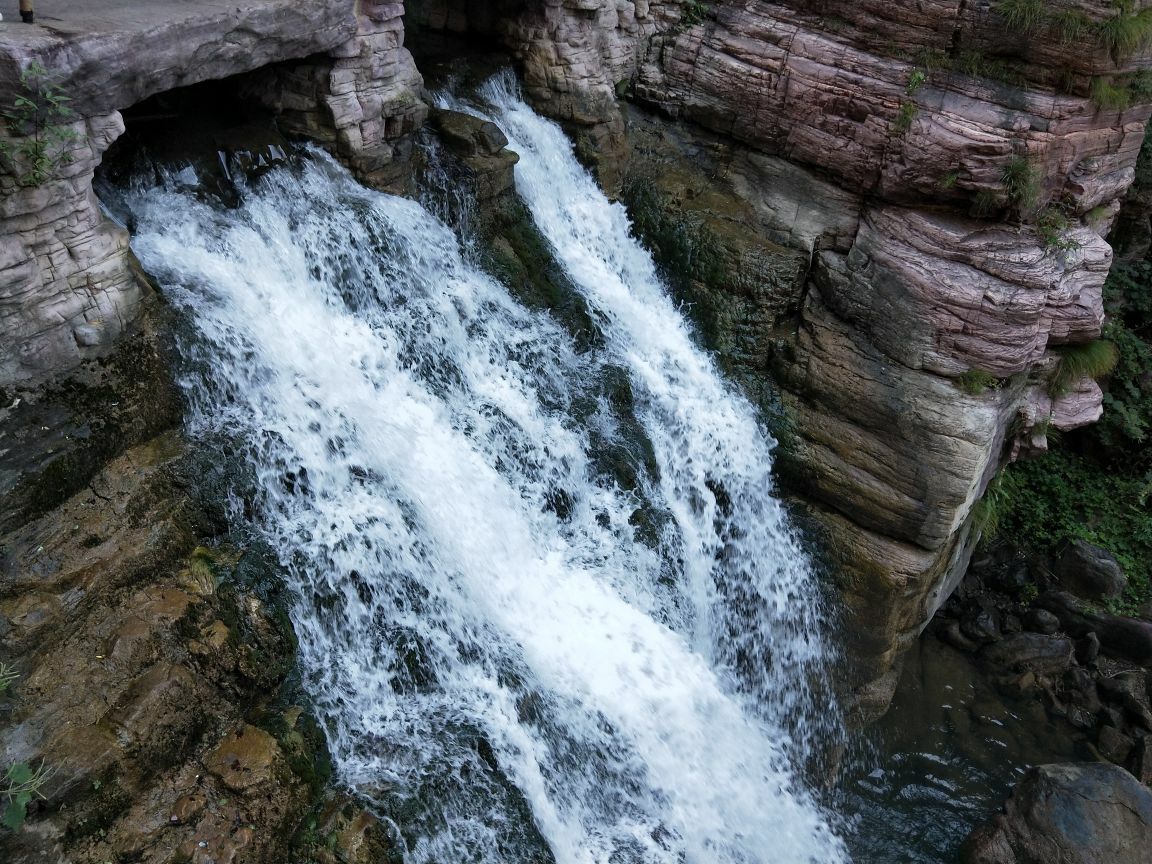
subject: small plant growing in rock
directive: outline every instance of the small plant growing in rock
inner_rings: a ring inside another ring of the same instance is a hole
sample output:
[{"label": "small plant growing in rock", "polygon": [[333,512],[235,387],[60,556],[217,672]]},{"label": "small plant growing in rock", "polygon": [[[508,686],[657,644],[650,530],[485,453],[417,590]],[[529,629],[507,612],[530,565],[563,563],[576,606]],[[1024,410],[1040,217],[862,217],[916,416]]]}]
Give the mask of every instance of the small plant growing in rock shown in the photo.
[{"label": "small plant growing in rock", "polygon": [[1045,0],[1001,0],[994,6],[995,10],[1010,29],[1016,32],[1027,34],[1037,29],[1044,21],[1046,17],[1046,7]]},{"label": "small plant growing in rock", "polygon": [[950,190],[954,188],[961,176],[962,172],[958,169],[949,172],[942,177],[938,183],[939,188],[943,190]]},{"label": "small plant growing in rock", "polygon": [[7,171],[13,175],[21,187],[37,187],[54,177],[60,167],[72,160],[68,149],[78,136],[68,125],[74,118],[74,113],[68,105],[69,98],[47,70],[34,61],[20,75],[20,90],[7,110],[0,112],[8,139],[0,142],[0,156]]},{"label": "small plant growing in rock", "polygon": [[981,535],[981,542],[986,543],[996,538],[1000,531],[1004,515],[1011,506],[1011,501],[1014,489],[1011,476],[1005,472],[1001,472],[989,483],[980,499],[972,508],[973,523]]},{"label": "small plant growing in rock", "polygon": [[1075,239],[1065,235],[1070,226],[1070,221],[1064,212],[1058,207],[1050,205],[1041,210],[1037,216],[1036,223],[1037,235],[1041,245],[1046,251],[1053,252],[1068,253],[1081,248],[1081,243]]},{"label": "small plant growing in rock", "polygon": [[976,369],[971,369],[957,377],[956,382],[958,387],[964,392],[970,395],[979,395],[991,389],[999,389],[1002,385],[1002,381],[984,370]]},{"label": "small plant growing in rock", "polygon": [[1114,61],[1118,63],[1152,43],[1152,9],[1136,9],[1134,0],[1113,0],[1112,6],[1117,13],[1095,24],[1096,35],[1099,41],[1109,52]]},{"label": "small plant growing in rock", "polygon": [[6,694],[14,681],[20,676],[10,665],[4,663],[0,663],[0,697]]},{"label": "small plant growing in rock", "polygon": [[1126,87],[1118,86],[1108,78],[1098,77],[1092,80],[1090,95],[1092,101],[1099,109],[1106,110],[1125,111],[1130,105],[1132,92]]},{"label": "small plant growing in rock", "polygon": [[908,131],[919,112],[918,106],[913,101],[904,101],[901,104],[893,125],[898,134],[902,134]]},{"label": "small plant growing in rock", "polygon": [[1111,373],[1116,366],[1119,356],[1117,346],[1113,342],[1106,340],[1096,340],[1092,342],[1067,347],[1060,350],[1060,359],[1052,378],[1050,389],[1052,395],[1063,395],[1075,383],[1086,378],[1097,379]]},{"label": "small plant growing in rock", "polygon": [[684,0],[680,7],[680,11],[681,15],[679,23],[679,28],[685,28],[693,26],[701,22],[711,10],[710,6],[700,0]]},{"label": "small plant growing in rock", "polygon": [[913,95],[928,81],[928,75],[923,71],[915,67],[910,73],[908,83],[906,87],[906,91],[909,96]]},{"label": "small plant growing in rock", "polygon": [[1080,40],[1089,35],[1093,27],[1092,19],[1081,8],[1060,10],[1051,14],[1050,21],[1059,34],[1062,43],[1066,44]]},{"label": "small plant growing in rock", "polygon": [[1040,187],[1040,171],[1024,154],[1013,156],[1004,166],[1000,176],[1007,201],[1022,214],[1028,214],[1034,212],[1039,202],[1041,192]]},{"label": "small plant growing in rock", "polygon": [[0,780],[0,797],[4,802],[4,809],[0,819],[0,824],[14,831],[19,830],[24,822],[28,805],[34,797],[43,797],[41,789],[54,772],[42,763],[38,768],[32,768],[28,763],[18,762],[9,766]]}]

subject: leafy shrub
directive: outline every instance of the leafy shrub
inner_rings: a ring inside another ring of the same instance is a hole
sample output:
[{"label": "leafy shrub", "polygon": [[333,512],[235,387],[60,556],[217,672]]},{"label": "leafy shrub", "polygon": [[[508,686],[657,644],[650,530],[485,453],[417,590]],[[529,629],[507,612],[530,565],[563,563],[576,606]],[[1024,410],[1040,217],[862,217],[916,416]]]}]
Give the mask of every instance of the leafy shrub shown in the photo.
[{"label": "leafy shrub", "polygon": [[8,141],[0,141],[0,154],[6,171],[14,176],[21,187],[38,187],[54,177],[61,166],[71,162],[69,147],[78,137],[67,125],[75,116],[67,104],[69,99],[46,69],[34,61],[20,75],[20,90],[9,108],[1,112]]},{"label": "leafy shrub", "polygon": [[37,769],[23,762],[18,762],[9,766],[0,780],[0,797],[5,804],[0,820],[0,824],[14,831],[18,830],[24,823],[27,805],[32,801],[33,797],[42,797],[41,790],[53,772],[42,763]]},{"label": "leafy shrub", "polygon": [[680,7],[681,16],[678,25],[681,29],[693,26],[703,21],[711,10],[710,5],[699,0],[683,0]]},{"label": "leafy shrub", "polygon": [[1066,235],[1071,223],[1067,216],[1060,208],[1049,205],[1040,211],[1036,219],[1036,229],[1038,238],[1042,247],[1047,251],[1053,251],[1065,253],[1081,248],[1080,242]]},{"label": "leafy shrub", "polygon": [[1054,554],[1070,541],[1079,538],[1110,550],[1124,569],[1130,581],[1121,608],[1130,610],[1149,599],[1152,574],[1152,510],[1144,493],[1149,477],[1105,469],[1094,461],[1061,447],[1038,458],[1013,464],[1004,471],[1009,479],[1008,494],[1000,506],[999,526],[1002,535],[1033,551]]},{"label": "leafy shrub", "polygon": [[1117,557],[1129,576],[1129,586],[1119,610],[1130,610],[1152,597],[1152,447],[1146,446],[1152,427],[1152,262],[1114,266],[1105,287],[1105,307],[1109,316],[1104,335],[1113,348],[1092,347],[1075,360],[1081,373],[1097,373],[1114,362],[1106,387],[1104,413],[1098,424],[1068,434],[1060,446],[1041,457],[1009,466],[1010,494],[1001,519],[1002,534],[1027,549],[1052,554],[1071,539],[1080,538],[1104,547]]},{"label": "leafy shrub", "polygon": [[1152,276],[1152,262],[1115,266],[1105,287],[1105,306],[1110,318],[1103,333],[1116,347],[1116,361],[1104,399],[1105,410],[1100,422],[1092,430],[1108,453],[1124,454],[1119,462],[1123,467],[1141,472],[1152,470],[1152,454],[1146,446],[1152,426]]}]

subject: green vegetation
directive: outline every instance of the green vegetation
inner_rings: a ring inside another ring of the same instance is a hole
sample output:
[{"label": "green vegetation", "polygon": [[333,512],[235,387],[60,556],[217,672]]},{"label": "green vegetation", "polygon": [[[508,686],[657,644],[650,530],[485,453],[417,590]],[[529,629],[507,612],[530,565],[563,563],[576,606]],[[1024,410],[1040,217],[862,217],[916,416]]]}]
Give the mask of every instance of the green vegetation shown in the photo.
[{"label": "green vegetation", "polygon": [[1101,342],[1064,352],[1061,375],[1071,379],[1084,374],[1096,375],[1112,370],[1105,386],[1105,411],[1099,423],[1065,435],[1060,445],[1041,457],[1012,464],[1006,471],[1007,496],[1000,522],[1002,535],[1035,553],[1055,554],[1071,539],[1081,538],[1108,549],[1118,559],[1130,579],[1128,589],[1116,611],[1131,611],[1152,598],[1152,447],[1147,446],[1152,426],[1152,262],[1114,266],[1105,289],[1105,304],[1109,317]]},{"label": "green vegetation", "polygon": [[19,92],[8,109],[0,112],[8,140],[0,141],[0,162],[5,172],[15,177],[18,185],[25,187],[39,186],[56,176],[60,167],[71,161],[69,147],[78,137],[68,125],[75,117],[67,103],[69,99],[44,67],[34,61],[21,74]]},{"label": "green vegetation", "polygon": [[1008,494],[1000,520],[1001,534],[1036,552],[1056,553],[1070,541],[1079,538],[1108,549],[1119,561],[1129,579],[1128,590],[1118,606],[1120,611],[1131,611],[1149,599],[1152,574],[1152,515],[1147,496],[1148,477],[1110,470],[1096,462],[1064,449],[1057,449],[1039,458],[1013,464],[1005,472],[1010,481]]},{"label": "green vegetation", "polygon": [[705,19],[711,10],[711,6],[699,0],[683,0],[680,6],[680,19],[678,23],[678,29],[683,29],[696,25]]},{"label": "green vegetation", "polygon": [[1051,13],[1048,17],[1048,22],[1058,32],[1062,43],[1067,44],[1085,39],[1091,34],[1093,27],[1092,19],[1081,9],[1063,9]]},{"label": "green vegetation", "polygon": [[9,829],[15,831],[21,828],[25,820],[27,806],[34,797],[43,797],[41,790],[53,772],[42,763],[37,769],[24,762],[19,762],[9,766],[0,780],[0,797],[4,804],[3,814],[0,818],[0,824]]},{"label": "green vegetation", "polygon": [[0,662],[0,696],[5,695],[12,684],[20,675],[10,665]]},{"label": "green vegetation", "polygon": [[1038,238],[1044,251],[1066,253],[1077,250],[1081,247],[1080,242],[1070,237],[1066,233],[1072,224],[1062,209],[1053,205],[1048,205],[1040,210],[1036,218],[1036,229]]},{"label": "green vegetation", "polygon": [[1083,9],[1050,9],[1047,0],[999,0],[993,8],[1011,32],[1026,36],[1044,27],[1056,31],[1064,44],[1081,41],[1090,37],[1107,50],[1114,61],[1118,63],[1152,43],[1152,9],[1138,9],[1134,0],[1112,0],[1113,14],[1096,22]]},{"label": "green vegetation", "polygon": [[914,95],[928,80],[928,75],[922,70],[918,68],[914,68],[909,75],[909,80],[906,89],[906,93],[910,96]]},{"label": "green vegetation", "polygon": [[902,134],[908,131],[919,112],[918,106],[913,101],[903,101],[893,123],[894,128],[898,134]]},{"label": "green vegetation", "polygon": [[827,15],[820,18],[819,26],[827,32],[836,33],[843,31],[850,23],[838,15]]},{"label": "green vegetation", "polygon": [[1102,110],[1109,110],[1124,111],[1129,107],[1131,100],[1131,94],[1127,87],[1118,86],[1107,78],[1097,77],[1092,80],[1090,93],[1093,103]]},{"label": "green vegetation", "polygon": [[1003,190],[1010,205],[1017,209],[1022,216],[1034,213],[1040,201],[1040,171],[1024,154],[1018,154],[1010,159],[1002,168],[1001,179]]},{"label": "green vegetation", "polygon": [[1114,110],[1123,111],[1135,104],[1145,104],[1152,101],[1152,73],[1146,70],[1137,73],[1108,78],[1102,77],[1093,78],[1090,93],[1092,101],[1103,110]]},{"label": "green vegetation", "polygon": [[1000,15],[1011,30],[1022,33],[1029,33],[1039,28],[1045,21],[1047,17],[1046,0],[1001,0],[994,7],[996,12]]},{"label": "green vegetation", "polygon": [[1060,359],[1050,384],[1053,395],[1060,395],[1067,392],[1072,385],[1086,378],[1097,379],[1109,374],[1114,370],[1118,360],[1118,350],[1115,344],[1110,341],[1101,339],[1092,342],[1059,349]]},{"label": "green vegetation", "polygon": [[988,55],[978,50],[969,50],[961,53],[951,61],[950,67],[952,71],[974,77],[991,79],[1015,87],[1025,87],[1028,82],[1023,70],[1018,64]]},{"label": "green vegetation", "polygon": [[1011,508],[1015,492],[1014,475],[1009,472],[1001,472],[988,485],[982,497],[972,508],[973,525],[979,530],[983,541],[990,541],[999,535],[1005,515]]},{"label": "green vegetation", "polygon": [[1002,385],[1002,381],[984,370],[971,369],[956,378],[956,384],[962,391],[970,395],[979,395],[991,389],[999,389]]},{"label": "green vegetation", "polygon": [[1115,62],[1119,63],[1136,52],[1148,46],[1152,40],[1152,9],[1136,9],[1134,0],[1113,0],[1112,6],[1117,13],[1097,23],[1094,28],[1097,38],[1101,45],[1107,49]]},{"label": "green vegetation", "polygon": [[942,177],[937,185],[943,190],[949,190],[955,187],[962,174],[961,170],[957,169],[949,172]]}]

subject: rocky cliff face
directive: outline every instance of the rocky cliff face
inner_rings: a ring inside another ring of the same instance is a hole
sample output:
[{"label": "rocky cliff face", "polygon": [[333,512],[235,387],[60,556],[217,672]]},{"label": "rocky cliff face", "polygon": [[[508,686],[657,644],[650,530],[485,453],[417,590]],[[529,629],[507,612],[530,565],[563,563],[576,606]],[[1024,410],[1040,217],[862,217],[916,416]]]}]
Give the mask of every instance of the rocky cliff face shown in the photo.
[{"label": "rocky cliff face", "polygon": [[[403,44],[402,5],[376,2],[353,5],[341,0],[302,4],[272,0],[236,5],[207,0],[185,3],[160,0],[145,5],[113,3],[92,12],[66,10],[63,22],[45,26],[8,26],[0,36],[0,91],[14,98],[27,89],[20,75],[35,63],[68,100],[73,115],[63,125],[56,116],[25,124],[0,124],[0,287],[0,386],[45,378],[89,358],[106,354],[134,319],[140,294],[131,271],[126,233],[103,215],[92,191],[93,172],[111,143],[125,130],[120,112],[148,97],[173,88],[275,67],[235,85],[283,112],[288,130],[306,133],[331,146],[369,180],[386,181],[390,164],[403,160],[393,146],[422,122],[425,110],[419,100],[420,78]],[[33,183],[23,149],[46,125],[68,126],[63,147],[49,154],[56,164],[48,177]]]},{"label": "rocky cliff face", "polygon": [[[1138,6],[1093,0],[1048,4],[933,2],[722,3],[575,0],[523,3],[428,0],[408,7],[408,25],[499,38],[521,61],[526,91],[542,109],[571,124],[607,184],[614,187],[641,170],[657,177],[668,210],[709,228],[729,266],[702,289],[718,341],[746,381],[773,370],[788,417],[787,461],[807,504],[822,523],[849,611],[848,650],[857,663],[852,685],[865,716],[886,705],[899,655],[955,585],[978,534],[977,502],[1003,462],[1020,451],[1044,446],[1044,431],[1091,423],[1100,412],[1100,389],[1089,379],[1052,385],[1061,349],[1096,338],[1102,319],[1100,289],[1112,257],[1105,236],[1129,184],[1149,111]],[[308,9],[273,0],[233,9],[206,0],[177,14],[170,2],[146,13],[112,7],[108,24],[87,35],[30,28],[5,37],[0,79],[12,89],[18,64],[36,58],[58,71],[80,110],[72,159],[49,183],[24,188],[8,172],[0,196],[0,318],[5,330],[0,376],[7,383],[45,375],[107,350],[133,316],[140,292],[129,272],[124,234],[101,215],[90,188],[93,168],[122,127],[118,110],[164,88],[259,69],[241,88],[278,112],[286,128],[325,142],[372,184],[402,189],[410,134],[426,117],[419,74],[404,46],[403,5],[378,2],[311,4]],[[166,51],[162,65],[130,47],[145,37]],[[679,143],[662,140],[642,111],[657,112]],[[621,98],[642,109],[621,113]]]},{"label": "rocky cliff face", "polygon": [[[1133,173],[1149,110],[1143,87],[1143,36],[1115,35],[1138,25],[1139,7],[1101,2],[1037,4],[1034,18],[1020,19],[1009,4],[934,3],[583,3],[542,3],[503,19],[496,29],[523,62],[525,88],[541,108],[570,123],[600,152],[602,176],[613,184],[633,142],[616,106],[618,93],[645,108],[687,123],[685,134],[710,141],[695,148],[709,160],[711,195],[679,194],[664,180],[673,210],[714,225],[716,191],[735,201],[753,230],[740,247],[749,259],[787,261],[798,250],[808,256],[802,279],[767,291],[792,293],[797,315],[767,314],[777,376],[791,423],[790,460],[798,470],[803,496],[823,524],[850,611],[847,649],[857,662],[852,687],[865,717],[884,709],[894,684],[897,659],[958,582],[980,530],[973,510],[1000,466],[1023,449],[1044,447],[1044,431],[1092,423],[1101,413],[1101,392],[1091,379],[1051,384],[1063,347],[1097,339],[1102,321],[1101,288],[1113,256],[1105,239]],[[470,16],[451,2],[421,9],[421,21],[466,30]],[[747,305],[756,268],[729,272],[729,303]],[[683,166],[683,151],[665,164]]]}]

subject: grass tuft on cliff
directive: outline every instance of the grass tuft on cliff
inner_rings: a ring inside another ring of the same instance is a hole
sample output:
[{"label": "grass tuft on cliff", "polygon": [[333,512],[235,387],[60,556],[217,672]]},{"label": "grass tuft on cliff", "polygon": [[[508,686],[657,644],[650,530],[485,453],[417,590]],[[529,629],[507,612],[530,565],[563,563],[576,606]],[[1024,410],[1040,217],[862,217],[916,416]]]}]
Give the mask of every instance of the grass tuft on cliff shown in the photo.
[{"label": "grass tuft on cliff", "polygon": [[1097,379],[1111,373],[1117,365],[1119,354],[1117,347],[1113,342],[1102,339],[1091,342],[1059,349],[1060,359],[1051,382],[1052,393],[1059,395],[1066,392],[1072,385],[1086,378]]},{"label": "grass tuft on cliff", "polygon": [[1024,34],[1030,33],[1038,28],[1046,20],[1046,0],[1001,0],[994,8],[1009,28],[1013,31]]},{"label": "grass tuft on cliff", "polygon": [[1112,4],[1115,14],[1098,22],[1095,27],[1097,37],[1102,46],[1107,49],[1114,61],[1118,63],[1152,44],[1152,9],[1136,9],[1134,0],[1113,0]]},{"label": "grass tuft on cliff", "polygon": [[999,389],[1002,383],[999,379],[984,370],[976,369],[971,369],[956,377],[956,385],[964,392],[969,395],[980,395],[991,389]]},{"label": "grass tuft on cliff", "polygon": [[1002,168],[1001,177],[1002,186],[1009,203],[1023,215],[1033,213],[1039,204],[1041,195],[1040,177],[1041,173],[1037,166],[1033,165],[1026,155],[1018,154],[1010,159]]}]

